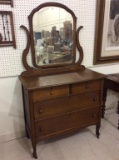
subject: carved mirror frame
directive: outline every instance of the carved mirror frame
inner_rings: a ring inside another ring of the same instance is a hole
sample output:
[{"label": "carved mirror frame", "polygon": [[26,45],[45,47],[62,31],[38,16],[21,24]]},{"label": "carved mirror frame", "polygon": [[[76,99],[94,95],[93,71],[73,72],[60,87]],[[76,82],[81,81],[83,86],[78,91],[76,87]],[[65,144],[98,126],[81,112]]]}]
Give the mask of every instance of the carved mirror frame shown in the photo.
[{"label": "carved mirror frame", "polygon": [[[48,2],[40,5],[34,9],[33,9],[31,13],[28,17],[30,29],[30,31],[24,26],[22,24],[21,28],[24,29],[27,35],[27,45],[23,52],[22,60],[23,64],[23,65],[27,71],[23,72],[22,75],[37,74],[50,74],[64,72],[77,70],[84,69],[85,67],[81,65],[81,63],[83,59],[83,50],[79,42],[79,34],[80,30],[84,27],[80,26],[76,31],[76,21],[77,19],[73,11],[71,10],[66,6],[60,3],[52,2]],[[32,24],[33,20],[33,15],[38,11],[44,7],[50,7],[48,6],[55,7],[59,7],[65,10],[71,14],[73,19],[73,44],[74,42],[73,51],[73,62],[68,64],[62,63],[64,64],[54,64],[38,66],[36,63],[35,52],[34,44],[33,33],[33,28]],[[29,66],[29,64],[27,62],[27,55],[29,51],[30,47],[31,45],[32,57],[32,62],[34,67]],[[79,51],[79,58],[77,62],[76,61],[76,46]]]},{"label": "carved mirror frame", "polygon": [[44,3],[37,7],[38,8],[33,9],[31,13],[28,18],[29,19],[29,23],[31,36],[31,46],[33,65],[38,68],[45,68],[59,66],[70,65],[66,63],[60,64],[61,63],[55,64],[44,65],[40,66],[36,64],[35,49],[34,41],[33,36],[34,38],[33,31],[33,18],[34,14],[40,10],[41,9],[45,7],[58,7],[67,11],[72,16],[73,22],[73,62],[71,63],[75,63],[76,47],[76,17],[74,13],[69,8],[62,4],[58,3],[51,2],[49,3]]}]

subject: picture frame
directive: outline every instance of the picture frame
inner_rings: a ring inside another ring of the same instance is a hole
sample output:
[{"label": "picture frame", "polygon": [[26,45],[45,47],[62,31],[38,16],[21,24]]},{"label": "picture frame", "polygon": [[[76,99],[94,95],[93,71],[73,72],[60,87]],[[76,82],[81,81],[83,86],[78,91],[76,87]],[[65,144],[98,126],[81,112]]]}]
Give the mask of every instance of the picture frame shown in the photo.
[{"label": "picture frame", "polygon": [[16,50],[16,44],[15,33],[14,28],[13,15],[12,11],[0,11],[0,30],[1,28],[0,33],[0,47],[6,47],[13,46]]},{"label": "picture frame", "polygon": [[13,0],[0,0],[0,4],[11,5],[12,8],[13,6]]},{"label": "picture frame", "polygon": [[119,31],[117,26],[119,26],[119,0],[97,0],[96,17],[96,27],[95,34],[94,51],[94,57],[93,64],[96,65],[96,64],[109,63],[119,62]]}]

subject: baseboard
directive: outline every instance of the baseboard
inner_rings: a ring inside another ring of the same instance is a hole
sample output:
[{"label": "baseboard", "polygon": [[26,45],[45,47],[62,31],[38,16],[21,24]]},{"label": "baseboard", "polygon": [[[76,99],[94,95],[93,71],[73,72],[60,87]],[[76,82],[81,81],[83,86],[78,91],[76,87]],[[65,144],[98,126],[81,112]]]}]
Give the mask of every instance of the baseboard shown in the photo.
[{"label": "baseboard", "polygon": [[25,131],[18,131],[20,132],[9,133],[4,135],[0,135],[0,144],[2,142],[6,142],[12,140],[23,137],[25,137]]}]

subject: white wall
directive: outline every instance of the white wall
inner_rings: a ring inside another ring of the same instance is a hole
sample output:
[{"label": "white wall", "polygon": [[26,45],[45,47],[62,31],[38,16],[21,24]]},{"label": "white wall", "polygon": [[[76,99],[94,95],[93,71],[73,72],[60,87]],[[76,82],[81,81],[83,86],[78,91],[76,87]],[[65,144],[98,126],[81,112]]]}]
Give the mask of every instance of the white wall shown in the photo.
[{"label": "white wall", "polygon": [[[39,4],[48,1],[46,0],[28,0],[30,1],[22,0],[14,0],[14,9],[9,6],[4,6],[0,5],[0,9],[5,10],[12,10],[14,13],[14,20],[16,40],[17,45],[17,49],[15,50],[11,47],[0,48],[0,74],[1,78],[0,79],[0,141],[4,141],[18,137],[23,136],[24,134],[24,128],[23,107],[22,102],[21,85],[17,75],[18,75],[23,71],[23,67],[21,63],[21,55],[23,50],[25,46],[26,40],[24,32],[20,30],[19,26],[23,24],[24,25],[28,26],[27,15],[29,15],[30,11]],[[84,28],[81,32],[80,37],[81,44],[83,48],[84,52],[84,58],[83,63],[85,66],[101,73],[107,74],[114,73],[119,73],[119,63],[108,64],[104,65],[93,66],[93,57],[94,43],[95,23],[96,1],[97,0],[85,0],[87,1],[81,0],[80,1],[74,0],[75,1],[69,0],[53,0],[63,3],[72,9],[75,13],[78,19],[77,27],[78,26],[83,24]],[[116,102],[117,98],[114,93],[110,92],[110,96],[113,98],[108,98],[108,104],[112,105],[112,102],[114,102],[116,107]],[[7,77],[8,78],[3,78],[3,77]],[[13,76],[15,77],[10,77]]]},{"label": "white wall", "polygon": [[24,125],[23,110],[22,99],[21,86],[20,82],[17,77],[13,77],[9,78],[1,78],[0,81],[0,142],[16,138],[24,135]]}]

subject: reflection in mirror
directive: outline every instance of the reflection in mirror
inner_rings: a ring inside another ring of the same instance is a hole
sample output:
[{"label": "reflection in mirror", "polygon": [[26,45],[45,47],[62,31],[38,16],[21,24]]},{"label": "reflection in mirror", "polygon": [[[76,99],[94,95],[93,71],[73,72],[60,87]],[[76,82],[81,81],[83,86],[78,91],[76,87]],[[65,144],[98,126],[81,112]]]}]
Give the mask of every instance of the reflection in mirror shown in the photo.
[{"label": "reflection in mirror", "polygon": [[71,14],[64,9],[63,8],[55,7],[44,7],[34,14],[33,19],[33,28],[34,38],[35,50],[36,64],[40,66],[40,65],[55,64],[68,63],[72,63],[73,59],[73,19]]}]

